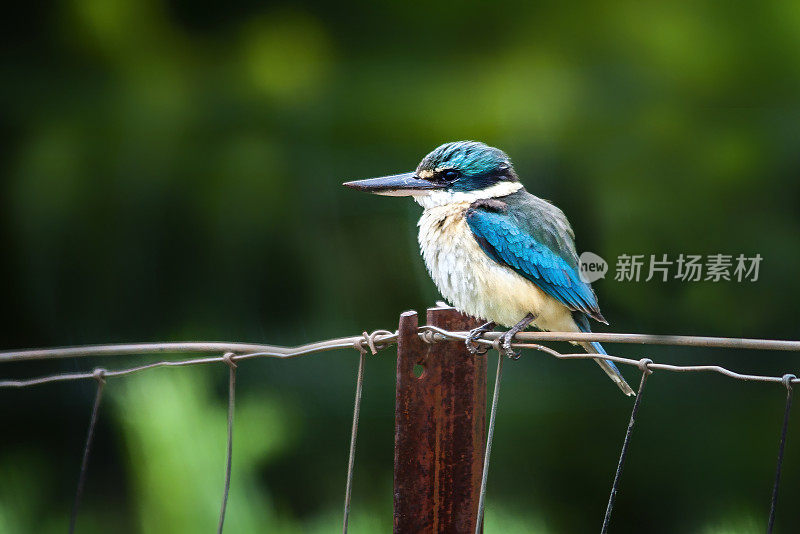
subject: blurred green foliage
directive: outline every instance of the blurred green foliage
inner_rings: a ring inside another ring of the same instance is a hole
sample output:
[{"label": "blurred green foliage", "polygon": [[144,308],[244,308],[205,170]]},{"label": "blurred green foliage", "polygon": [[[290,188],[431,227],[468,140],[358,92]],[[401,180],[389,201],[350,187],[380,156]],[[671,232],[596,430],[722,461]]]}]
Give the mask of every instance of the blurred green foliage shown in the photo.
[{"label": "blurred green foliage", "polygon": [[[293,344],[393,326],[404,309],[422,310],[438,297],[417,254],[414,224],[420,209],[409,201],[369,197],[341,189],[341,181],[412,169],[427,151],[445,141],[475,138],[507,150],[528,189],[564,208],[576,229],[579,247],[612,259],[620,254],[759,253],[765,258],[758,283],[621,283],[606,279],[594,284],[613,331],[796,338],[800,227],[797,124],[800,117],[800,6],[791,2],[549,3],[509,2],[324,2],[284,3],[127,0],[67,0],[49,5],[21,4],[3,19],[0,229],[0,297],[9,316],[0,326],[3,348],[125,341],[215,339]],[[783,398],[780,386],[744,385],[713,376],[661,375],[651,378],[615,512],[614,532],[755,533],[765,525]],[[224,471],[226,369],[217,368],[158,370],[108,383],[79,525],[81,532],[191,532],[211,530],[216,523]],[[486,532],[587,532],[599,527],[630,405],[588,362],[558,363],[532,353],[506,371],[489,492]],[[254,361],[241,364],[229,521],[230,532],[332,532],[340,521],[356,359],[352,350],[288,362]],[[94,389],[89,382],[0,392],[0,532],[63,532],[66,526]],[[356,471],[352,532],[390,531],[394,367],[390,350],[368,361]],[[798,369],[796,356],[733,351],[614,347],[615,354],[674,362],[725,363],[739,370],[776,375]],[[800,491],[800,455],[790,436],[777,527],[787,532]],[[2,376],[28,376],[131,362],[102,360],[4,366]]]}]

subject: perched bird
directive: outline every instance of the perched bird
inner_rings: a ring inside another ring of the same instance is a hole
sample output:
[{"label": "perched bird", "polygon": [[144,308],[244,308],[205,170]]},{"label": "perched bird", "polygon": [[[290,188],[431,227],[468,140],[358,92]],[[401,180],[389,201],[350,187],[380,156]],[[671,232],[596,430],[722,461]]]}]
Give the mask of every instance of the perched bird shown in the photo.
[{"label": "perched bird", "polygon": [[[425,209],[419,221],[419,243],[426,266],[442,296],[461,312],[490,322],[470,332],[467,344],[474,352],[476,338],[498,325],[510,328],[500,339],[504,354],[514,357],[510,342],[515,334],[532,325],[542,330],[566,332],[590,332],[589,318],[608,324],[600,311],[596,296],[589,284],[581,281],[573,231],[564,213],[554,205],[526,191],[519,179],[507,155],[500,150],[475,141],[460,141],[443,144],[425,156],[414,172],[348,182],[343,185],[357,190],[391,196],[410,196]],[[614,364],[606,359],[594,359],[626,395],[634,394]],[[586,352],[606,355],[604,348],[598,342],[582,342]]]}]

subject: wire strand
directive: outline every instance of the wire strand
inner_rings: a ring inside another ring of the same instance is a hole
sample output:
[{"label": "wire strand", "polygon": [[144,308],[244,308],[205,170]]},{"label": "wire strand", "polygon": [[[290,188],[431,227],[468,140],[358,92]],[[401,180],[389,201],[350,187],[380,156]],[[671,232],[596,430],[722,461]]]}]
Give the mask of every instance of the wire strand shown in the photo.
[{"label": "wire strand", "polygon": [[237,365],[234,360],[232,353],[227,353],[222,357],[229,367],[228,400],[227,429],[227,442],[226,465],[225,477],[222,501],[218,525],[218,534],[222,534],[223,530],[230,488],[232,465],[233,437],[233,430],[235,407],[236,373]]},{"label": "wire strand", "polygon": [[636,398],[632,410],[624,441],[615,473],[609,498],[601,530],[601,534],[607,534],[612,511],[615,502],[622,470],[628,453],[632,432],[636,419],[643,395],[644,388],[648,377],[652,372],[649,368],[649,363],[653,363],[650,359],[641,360],[642,375]]},{"label": "wire strand", "polygon": [[487,440],[483,465],[477,517],[476,519],[475,534],[480,534],[482,531],[482,525],[484,513],[488,474],[491,452],[494,435],[496,417],[503,366],[505,358],[503,354],[498,351],[498,361],[494,387]]},{"label": "wire strand", "polygon": [[364,366],[366,355],[366,351],[362,348],[360,351],[357,375],[355,396],[351,434],[348,462],[344,504],[343,523],[343,534],[347,534],[348,528],[351,501],[355,454],[356,450],[356,442],[360,412],[360,408],[362,395],[364,372]]},{"label": "wire strand", "polygon": [[91,448],[93,442],[99,409],[102,399],[105,386],[104,370],[99,368],[94,371],[93,375],[97,382],[97,387],[85,443],[83,453],[78,482],[72,507],[68,533],[73,534],[75,531],[79,507],[83,494]]},{"label": "wire strand", "polygon": [[[397,332],[378,330],[366,335],[338,338],[292,347],[235,343],[207,342],[157,343],[88,346],[0,352],[0,363],[75,357],[179,353],[183,352],[208,353],[233,352],[238,360],[267,357],[285,359],[372,343],[382,349],[397,342]],[[660,336],[640,334],[598,334],[539,332],[520,332],[514,338],[513,348],[529,348],[545,352],[559,359],[596,359],[596,355],[582,353],[576,354],[563,354],[533,341],[594,341],[610,343],[627,343],[700,347],[718,347],[786,351],[800,351],[800,341],[703,337],[691,336]],[[744,381],[782,383],[783,377],[742,374],[717,365],[680,366],[671,364],[653,363],[649,369],[676,372],[713,372]],[[176,367],[207,364],[224,361],[222,355],[178,360],[168,360],[107,372],[107,378],[123,376],[158,367]],[[28,379],[0,381],[0,388],[19,388],[50,383],[94,378],[92,372],[59,374]],[[428,325],[419,327],[421,339],[430,343],[454,339],[466,340],[469,332],[452,332]],[[490,332],[473,341],[491,347],[501,333]],[[639,360],[608,355],[603,358],[624,365],[639,366]],[[800,379],[792,378],[791,384],[800,383]]]},{"label": "wire strand", "polygon": [[773,530],[775,519],[779,485],[780,481],[783,461],[789,421],[793,393],[792,382],[793,375],[788,374],[784,376],[784,380],[787,390],[787,394],[780,440],[778,457],[776,471],[772,493],[767,533],[771,534]]}]

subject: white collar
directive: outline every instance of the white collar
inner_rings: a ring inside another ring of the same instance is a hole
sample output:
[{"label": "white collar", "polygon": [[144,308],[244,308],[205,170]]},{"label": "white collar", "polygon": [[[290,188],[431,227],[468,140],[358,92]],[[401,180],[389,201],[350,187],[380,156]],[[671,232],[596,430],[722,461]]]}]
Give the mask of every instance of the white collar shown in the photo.
[{"label": "white collar", "polygon": [[467,202],[471,203],[477,200],[507,196],[519,190],[524,186],[519,182],[509,182],[503,181],[481,190],[469,191],[434,191],[425,195],[415,195],[414,200],[424,208],[427,209],[448,204],[455,203]]}]

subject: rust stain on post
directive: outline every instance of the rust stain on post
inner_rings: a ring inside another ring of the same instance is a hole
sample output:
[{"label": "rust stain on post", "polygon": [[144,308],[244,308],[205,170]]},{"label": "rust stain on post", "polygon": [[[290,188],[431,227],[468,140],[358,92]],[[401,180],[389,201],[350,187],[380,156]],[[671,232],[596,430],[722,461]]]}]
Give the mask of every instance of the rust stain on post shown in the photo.
[{"label": "rust stain on post", "polygon": [[[462,341],[447,341],[429,345],[418,337],[418,317],[416,312],[405,312],[400,316],[397,368],[394,479],[394,533],[472,533],[475,529],[485,442],[486,408],[486,355],[470,355]],[[469,330],[479,324],[478,320],[463,315],[451,308],[434,308],[427,311],[428,324],[455,331]],[[420,378],[414,375],[414,364],[423,364],[424,370]]]}]

